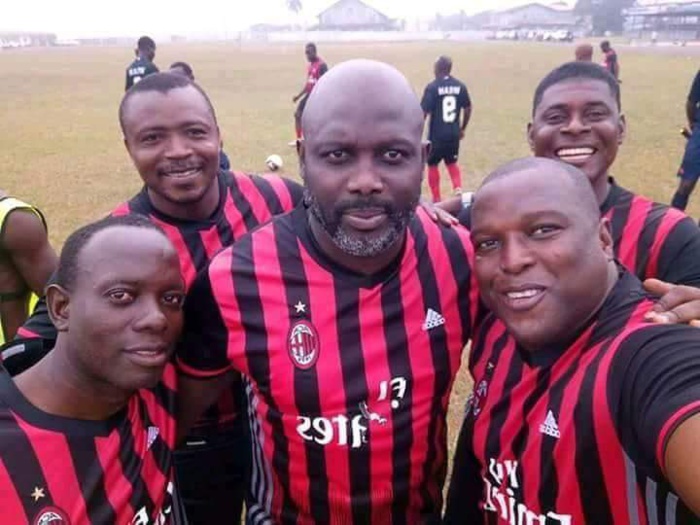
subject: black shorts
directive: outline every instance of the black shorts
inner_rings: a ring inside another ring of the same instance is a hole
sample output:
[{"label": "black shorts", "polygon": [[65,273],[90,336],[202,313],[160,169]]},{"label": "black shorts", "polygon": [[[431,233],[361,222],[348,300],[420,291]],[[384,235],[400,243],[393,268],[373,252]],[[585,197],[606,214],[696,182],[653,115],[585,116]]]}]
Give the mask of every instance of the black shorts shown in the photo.
[{"label": "black shorts", "polygon": [[437,166],[442,160],[447,164],[457,163],[459,152],[459,140],[454,141],[436,141],[432,142],[427,162],[428,166]]},{"label": "black shorts", "polygon": [[306,94],[302,96],[303,97],[299,100],[295,113],[295,117],[300,118],[301,118],[302,115],[306,104],[308,99],[308,94]]},{"label": "black shorts", "polygon": [[248,486],[250,471],[250,438],[244,413],[237,418],[232,427],[203,440],[189,439],[175,452],[175,467],[178,491],[186,512],[189,525],[206,525],[220,523],[240,523],[243,503]]}]

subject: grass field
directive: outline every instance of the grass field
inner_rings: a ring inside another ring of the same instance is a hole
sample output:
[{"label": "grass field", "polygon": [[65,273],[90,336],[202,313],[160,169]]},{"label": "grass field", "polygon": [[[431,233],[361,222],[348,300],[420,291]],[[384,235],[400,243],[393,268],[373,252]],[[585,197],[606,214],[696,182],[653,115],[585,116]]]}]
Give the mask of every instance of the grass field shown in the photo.
[{"label": "grass field", "polygon": [[[0,136],[0,187],[41,207],[48,218],[51,238],[57,248],[74,227],[104,214],[137,191],[141,182],[123,147],[116,112],[123,91],[124,69],[134,55],[130,48],[61,48],[0,52],[0,119],[4,129]],[[374,58],[392,63],[409,77],[418,94],[431,78],[432,62],[441,53],[451,54],[455,64],[453,74],[467,83],[475,106],[460,160],[468,188],[474,186],[493,168],[502,162],[530,153],[524,136],[534,88],[546,71],[573,57],[573,45],[522,43],[443,43],[319,45],[320,55],[331,64],[354,57]],[[223,44],[162,45],[155,60],[162,70],[175,60],[185,60],[193,65],[198,82],[207,90],[216,108],[227,151],[236,170],[261,171],[267,154],[282,154],[287,175],[297,177],[294,151],[286,145],[293,136],[291,97],[300,90],[304,79],[303,45],[253,47]],[[675,174],[684,143],[677,130],[684,124],[684,105],[688,88],[700,62],[700,52],[691,48],[660,49],[619,47],[624,109],[628,124],[628,135],[612,174],[626,187],[662,202],[668,202],[676,184]],[[456,384],[451,421],[457,421],[469,382],[463,373]],[[700,196],[691,202],[690,215],[700,215]],[[445,176],[443,191],[449,189]]]}]

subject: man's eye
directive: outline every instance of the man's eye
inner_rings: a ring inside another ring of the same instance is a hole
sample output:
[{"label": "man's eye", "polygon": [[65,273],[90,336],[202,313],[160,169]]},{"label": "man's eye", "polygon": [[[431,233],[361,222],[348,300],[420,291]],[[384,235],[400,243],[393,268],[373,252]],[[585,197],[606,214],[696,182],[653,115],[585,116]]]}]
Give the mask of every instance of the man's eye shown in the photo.
[{"label": "man's eye", "polygon": [[200,138],[207,135],[207,133],[205,130],[198,128],[191,128],[193,129],[189,129],[187,133],[191,136],[196,138]]},{"label": "man's eye", "polygon": [[537,227],[532,230],[532,236],[537,237],[545,237],[557,232],[561,230],[560,226],[552,225],[542,225]]},{"label": "man's eye", "polygon": [[150,134],[143,135],[141,138],[141,142],[144,143],[150,144],[155,142],[160,138],[158,134],[154,133],[148,133]]},{"label": "man's eye", "polygon": [[387,151],[383,153],[383,158],[391,162],[396,162],[402,160],[405,156],[403,152],[396,150],[387,150]]},{"label": "man's eye", "polygon": [[119,289],[108,292],[108,298],[113,302],[120,304],[127,304],[131,302],[134,298],[133,294],[126,290]]},{"label": "man's eye", "polygon": [[339,149],[338,150],[334,150],[324,154],[325,158],[333,162],[337,162],[346,160],[348,156],[347,151]]},{"label": "man's eye", "polygon": [[544,119],[546,123],[551,124],[560,124],[565,122],[566,121],[566,117],[564,114],[560,113],[552,113],[554,114],[545,115]]},{"label": "man's eye", "polygon": [[179,293],[170,293],[166,294],[163,298],[164,303],[170,306],[173,306],[179,308],[183,307],[185,297],[184,294],[177,292]]},{"label": "man's eye", "polygon": [[496,248],[498,244],[497,240],[489,239],[474,242],[476,251],[481,253],[490,251]]}]

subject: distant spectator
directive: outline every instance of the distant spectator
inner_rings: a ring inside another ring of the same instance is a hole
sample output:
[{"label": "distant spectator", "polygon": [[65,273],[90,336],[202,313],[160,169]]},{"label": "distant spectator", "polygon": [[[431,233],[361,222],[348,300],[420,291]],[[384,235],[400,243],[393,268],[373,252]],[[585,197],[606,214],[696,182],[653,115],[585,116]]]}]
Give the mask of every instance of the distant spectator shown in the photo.
[{"label": "distant spectator", "polygon": [[158,68],[153,62],[155,57],[156,45],[152,38],[145,36],[139,38],[135,51],[136,59],[129,66],[126,71],[126,80],[125,91],[148,75],[159,72]]},{"label": "distant spectator", "polygon": [[615,79],[619,81],[619,61],[616,52],[612,48],[609,41],[606,40],[601,42],[600,46],[601,50],[604,54],[604,60],[602,65],[612,74]]},{"label": "distant spectator", "polygon": [[[195,78],[192,67],[186,62],[179,61],[171,64],[168,72],[178,74],[186,77],[190,80],[194,82]],[[220,153],[220,169],[224,171],[229,171],[231,166],[230,161],[226,153],[221,148]]]},{"label": "distant spectator", "polygon": [[593,59],[593,47],[590,43],[585,43],[577,46],[575,50],[575,59],[578,61],[584,61],[591,62]]},{"label": "distant spectator", "polygon": [[693,80],[685,105],[689,134],[684,153],[678,173],[679,181],[678,187],[671,201],[671,206],[684,211],[700,176],[700,127],[698,123],[700,119],[700,71],[698,71]]}]

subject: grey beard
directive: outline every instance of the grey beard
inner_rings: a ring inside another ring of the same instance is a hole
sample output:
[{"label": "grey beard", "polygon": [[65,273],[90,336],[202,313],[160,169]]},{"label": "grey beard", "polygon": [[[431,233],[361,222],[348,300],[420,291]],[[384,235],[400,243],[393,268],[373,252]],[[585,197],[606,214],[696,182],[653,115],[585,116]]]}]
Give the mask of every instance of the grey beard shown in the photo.
[{"label": "grey beard", "polygon": [[341,222],[330,220],[324,215],[315,197],[306,192],[305,200],[312,215],[329,235],[336,247],[350,256],[367,258],[378,256],[390,248],[396,241],[402,237],[415,213],[415,206],[409,211],[394,212],[389,216],[390,226],[380,236],[362,237],[346,231]]}]

